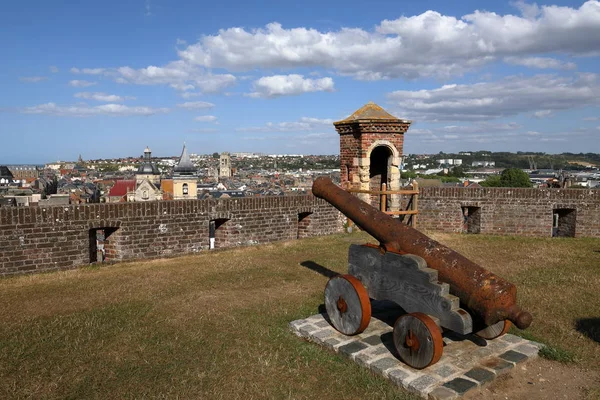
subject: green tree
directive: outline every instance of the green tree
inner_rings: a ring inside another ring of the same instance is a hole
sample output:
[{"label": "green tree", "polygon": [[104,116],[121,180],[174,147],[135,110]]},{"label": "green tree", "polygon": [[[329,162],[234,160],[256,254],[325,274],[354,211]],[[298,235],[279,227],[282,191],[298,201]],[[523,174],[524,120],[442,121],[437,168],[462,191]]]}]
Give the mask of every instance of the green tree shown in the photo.
[{"label": "green tree", "polygon": [[480,183],[481,186],[486,187],[501,187],[500,179],[500,175],[491,175],[485,180],[481,182]]},{"label": "green tree", "polygon": [[522,170],[518,168],[506,168],[500,176],[500,182],[502,187],[533,187],[529,177],[527,173]]},{"label": "green tree", "polygon": [[458,178],[467,176],[466,175],[465,172],[462,166],[456,166],[451,169],[450,170],[447,175],[449,177],[458,177]]},{"label": "green tree", "polygon": [[507,168],[502,172],[500,176],[495,175],[489,177],[484,181],[480,184],[485,187],[532,187],[531,182],[527,173],[522,170],[518,168]]},{"label": "green tree", "polygon": [[220,158],[219,153],[215,152],[212,154],[212,158],[214,159],[218,159]]}]

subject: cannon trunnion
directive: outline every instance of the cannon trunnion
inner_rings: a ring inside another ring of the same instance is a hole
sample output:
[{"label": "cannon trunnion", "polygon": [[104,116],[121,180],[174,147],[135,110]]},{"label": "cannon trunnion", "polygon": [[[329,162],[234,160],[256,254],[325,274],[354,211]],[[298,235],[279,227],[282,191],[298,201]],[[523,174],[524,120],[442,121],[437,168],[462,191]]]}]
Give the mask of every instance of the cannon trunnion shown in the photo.
[{"label": "cannon trunnion", "polygon": [[532,320],[531,315],[517,306],[515,286],[412,228],[376,209],[333,184],[328,178],[317,178],[313,185],[313,193],[331,203],[359,226],[380,241],[380,245],[350,245],[348,274],[334,277],[327,284],[325,291],[325,305],[332,324],[337,330],[347,335],[359,334],[367,328],[371,314],[370,299],[394,301],[408,313],[399,317],[394,325],[393,341],[399,356],[404,362],[414,368],[424,368],[439,361],[443,350],[442,329],[450,330],[463,335],[473,333],[485,339],[493,339],[506,333],[513,322],[520,330],[528,327]]}]

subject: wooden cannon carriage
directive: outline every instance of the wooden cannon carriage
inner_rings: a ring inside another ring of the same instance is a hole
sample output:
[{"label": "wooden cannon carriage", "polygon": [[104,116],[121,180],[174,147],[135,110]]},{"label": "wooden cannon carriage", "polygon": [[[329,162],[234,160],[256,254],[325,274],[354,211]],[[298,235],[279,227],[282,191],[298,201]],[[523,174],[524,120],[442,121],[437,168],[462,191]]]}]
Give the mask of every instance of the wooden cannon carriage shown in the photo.
[{"label": "wooden cannon carriage", "polygon": [[367,328],[371,317],[371,299],[394,301],[407,312],[396,320],[393,331],[393,342],[399,356],[402,361],[414,368],[421,369],[436,363],[440,358],[443,350],[442,329],[447,329],[463,335],[473,333],[485,339],[493,339],[505,334],[513,322],[519,329],[526,329],[531,323],[533,316],[516,305],[516,287],[443,245],[364,202],[332,183],[328,178],[320,177],[313,183],[313,194],[326,200],[352,220],[361,228],[380,241],[380,245],[351,245],[349,251],[349,273],[331,278],[325,289],[325,306],[332,325],[343,334],[352,335],[359,334]]}]

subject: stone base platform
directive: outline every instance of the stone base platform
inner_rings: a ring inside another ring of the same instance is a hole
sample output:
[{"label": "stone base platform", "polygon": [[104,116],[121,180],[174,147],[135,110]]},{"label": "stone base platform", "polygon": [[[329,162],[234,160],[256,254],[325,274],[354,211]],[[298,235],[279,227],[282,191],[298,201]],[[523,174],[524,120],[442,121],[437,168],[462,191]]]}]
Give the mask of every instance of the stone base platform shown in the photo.
[{"label": "stone base platform", "polygon": [[326,313],[317,314],[305,319],[292,321],[289,326],[295,334],[310,341],[348,357],[360,365],[387,378],[399,386],[428,399],[455,399],[474,389],[492,381],[498,376],[511,370],[515,365],[536,357],[541,346],[540,344],[509,334],[491,341],[487,341],[474,335],[463,336],[450,332],[444,332],[443,339],[445,344],[442,357],[438,363],[422,370],[413,369],[402,362],[396,357],[392,339],[393,324],[396,318],[403,313],[401,309],[387,305],[379,306],[373,303],[373,315],[369,326],[362,334],[354,336],[346,336],[340,333],[331,326]]}]

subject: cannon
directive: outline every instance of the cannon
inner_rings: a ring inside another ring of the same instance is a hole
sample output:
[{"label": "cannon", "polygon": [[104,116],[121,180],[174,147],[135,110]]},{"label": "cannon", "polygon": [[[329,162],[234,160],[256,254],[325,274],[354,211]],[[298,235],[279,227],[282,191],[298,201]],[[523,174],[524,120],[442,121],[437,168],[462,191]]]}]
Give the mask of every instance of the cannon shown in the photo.
[{"label": "cannon", "polygon": [[379,245],[351,245],[349,251],[349,262],[348,273],[331,278],[325,287],[325,306],[330,320],[335,329],[346,335],[355,335],[365,331],[372,315],[370,299],[393,301],[407,312],[396,320],[393,331],[393,342],[400,359],[413,368],[421,369],[434,364],[440,359],[443,351],[442,328],[464,335],[473,333],[490,341],[508,332],[511,322],[520,329],[525,329],[532,323],[532,315],[517,305],[515,286],[413,228],[371,206],[334,184],[327,177],[319,177],[314,181],[312,189],[314,195],[329,202],[361,228],[379,241]]}]

